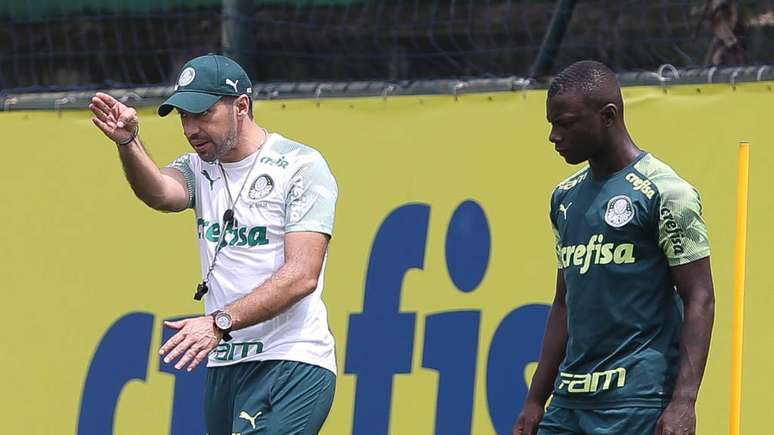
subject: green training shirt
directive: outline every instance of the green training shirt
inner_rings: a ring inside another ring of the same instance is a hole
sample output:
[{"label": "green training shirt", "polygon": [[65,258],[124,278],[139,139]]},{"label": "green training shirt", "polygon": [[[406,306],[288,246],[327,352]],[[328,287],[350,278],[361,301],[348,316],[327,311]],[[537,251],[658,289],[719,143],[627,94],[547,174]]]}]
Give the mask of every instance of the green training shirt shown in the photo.
[{"label": "green training shirt", "polygon": [[554,385],[553,405],[570,408],[665,407],[670,399],[679,364],[679,342],[683,315],[681,299],[676,291],[669,268],[710,256],[707,232],[701,214],[701,204],[698,192],[671,168],[648,153],[642,152],[633,162],[623,169],[605,178],[595,178],[588,166],[559,184],[552,195],[550,217],[556,237],[557,258],[566,283],[568,334],[565,357]]}]

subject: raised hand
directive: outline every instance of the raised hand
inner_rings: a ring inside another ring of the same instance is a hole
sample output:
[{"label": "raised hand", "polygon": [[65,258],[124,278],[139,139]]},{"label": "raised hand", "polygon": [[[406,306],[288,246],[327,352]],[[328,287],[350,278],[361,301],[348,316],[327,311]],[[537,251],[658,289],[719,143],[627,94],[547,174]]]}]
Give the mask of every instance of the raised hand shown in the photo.
[{"label": "raised hand", "polygon": [[98,92],[92,99],[89,107],[95,116],[91,118],[93,122],[108,138],[118,143],[125,143],[131,140],[136,135],[139,122],[136,110],[123,104],[108,94]]}]

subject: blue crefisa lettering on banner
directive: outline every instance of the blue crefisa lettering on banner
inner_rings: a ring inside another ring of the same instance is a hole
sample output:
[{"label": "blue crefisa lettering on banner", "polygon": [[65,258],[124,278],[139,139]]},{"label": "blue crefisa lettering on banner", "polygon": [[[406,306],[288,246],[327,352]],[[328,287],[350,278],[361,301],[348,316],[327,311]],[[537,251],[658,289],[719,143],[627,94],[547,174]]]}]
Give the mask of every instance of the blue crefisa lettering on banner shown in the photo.
[{"label": "blue crefisa lettering on banner", "polygon": [[128,314],[117,320],[104,335],[95,352],[90,365],[81,398],[81,405],[78,423],[78,435],[112,434],[116,406],[121,392],[126,384],[135,379],[145,381],[147,372],[151,336],[154,318],[153,314],[137,312]]},{"label": "blue crefisa lettering on banner", "polygon": [[[400,301],[404,276],[411,269],[423,269],[430,216],[430,206],[426,204],[407,204],[393,210],[382,223],[373,242],[368,267],[362,313],[350,315],[345,366],[345,373],[357,375],[352,433],[359,435],[388,435],[392,398],[393,375],[411,373],[411,363],[415,344],[413,340],[417,313],[400,312]],[[471,434],[475,394],[476,363],[479,349],[480,310],[451,310],[428,315],[425,320],[422,366],[439,372],[434,432],[438,434]],[[518,308],[510,313],[497,328],[489,350],[487,369],[487,396],[490,415],[497,434],[508,434],[526,396],[527,386],[524,376],[525,367],[539,358],[540,345],[549,309],[546,304],[533,304]],[[491,256],[491,231],[483,208],[476,201],[466,200],[457,207],[447,227],[445,251],[447,270],[456,289],[464,293],[475,292],[484,278]]]},{"label": "blue crefisa lettering on banner", "polygon": [[[358,435],[388,435],[392,409],[393,383],[395,374],[411,374],[414,351],[421,352],[421,368],[437,371],[438,381],[434,419],[434,434],[471,434],[474,415],[479,352],[488,352],[485,371],[487,404],[479,404],[477,410],[488,409],[493,427],[498,434],[508,434],[526,396],[525,369],[538,358],[549,305],[535,304],[516,307],[500,321],[492,337],[480,337],[482,310],[449,306],[446,310],[424,315],[424,336],[417,338],[423,343],[415,343],[417,313],[400,311],[404,277],[411,269],[424,270],[431,213],[430,204],[412,203],[397,207],[388,214],[377,231],[372,243],[365,280],[362,312],[350,315],[343,373],[356,376],[354,412],[351,433]],[[136,312],[121,317],[106,332],[93,356],[82,393],[78,435],[102,435],[112,433],[117,402],[125,385],[133,380],[146,381],[155,319],[153,314]],[[478,202],[466,199],[456,208],[446,227],[444,254],[449,281],[444,286],[473,297],[483,291],[516,294],[520,286],[515,276],[512,289],[483,286],[491,258],[493,236],[486,213]],[[174,376],[174,392],[171,408],[170,435],[205,434],[203,412],[191,412],[202,409],[206,369],[202,365],[191,373],[176,370],[158,358],[158,371]],[[218,346],[214,358],[229,359],[235,355],[261,351],[261,342]],[[174,334],[174,329],[160,328],[162,343]]]},{"label": "blue crefisa lettering on banner", "polygon": [[[147,377],[153,330],[154,316],[148,313],[130,313],[120,318],[111,326],[103,337],[92,359],[81,397],[81,406],[78,424],[78,435],[101,435],[113,433],[115,412],[121,392],[127,383],[133,380],[145,381]],[[201,412],[190,412],[202,408],[203,401],[205,369],[200,366],[192,372],[174,370],[173,364],[165,364],[159,357],[159,370],[176,376],[170,430],[170,435],[204,434],[206,432]],[[175,331],[169,328],[162,328],[162,342],[171,337]],[[177,320],[191,316],[184,316],[167,320]]]},{"label": "blue crefisa lettering on banner", "polygon": [[[438,370],[439,374],[435,420],[435,434],[470,433],[473,416],[476,363],[478,353],[479,331],[481,313],[478,309],[431,314],[426,317],[422,367]],[[447,228],[445,248],[447,270],[456,289],[465,293],[473,292],[482,281],[489,263],[491,247],[490,228],[483,209],[474,201],[464,201],[455,211]]]},{"label": "blue crefisa lettering on banner", "polygon": [[524,372],[527,365],[538,360],[545,326],[548,316],[550,306],[543,304],[530,304],[515,309],[502,320],[491,340],[487,366],[487,402],[492,423],[498,435],[511,435],[512,427],[521,409],[529,387],[525,381]]},{"label": "blue crefisa lettering on banner", "polygon": [[375,237],[371,251],[366,278],[363,309],[362,313],[350,315],[348,332],[345,373],[357,374],[354,415],[353,434],[374,435],[387,432],[391,407],[393,374],[410,372],[414,345],[415,313],[400,313],[400,301],[403,277],[412,268],[423,269],[430,211],[430,206],[425,204],[409,204],[395,209],[383,222]]},{"label": "blue crefisa lettering on banner", "polygon": [[[206,374],[206,361],[202,362],[197,368],[190,372],[184,369],[178,370],[174,368],[175,360],[168,364],[163,362],[163,357],[159,355],[159,371],[172,374],[175,378],[170,435],[206,434],[203,413],[196,410],[203,410],[205,382]],[[176,330],[163,326],[161,343],[165,342],[175,334]],[[174,321],[193,316],[185,316],[166,320]]]}]

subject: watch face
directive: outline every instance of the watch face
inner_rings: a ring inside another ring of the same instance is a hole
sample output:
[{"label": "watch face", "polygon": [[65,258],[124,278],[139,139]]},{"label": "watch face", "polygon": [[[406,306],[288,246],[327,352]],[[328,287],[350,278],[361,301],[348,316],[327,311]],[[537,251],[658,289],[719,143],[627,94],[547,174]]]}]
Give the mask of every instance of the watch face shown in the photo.
[{"label": "watch face", "polygon": [[228,330],[232,325],[232,320],[230,316],[226,313],[220,313],[215,316],[215,322],[218,328],[222,330]]}]

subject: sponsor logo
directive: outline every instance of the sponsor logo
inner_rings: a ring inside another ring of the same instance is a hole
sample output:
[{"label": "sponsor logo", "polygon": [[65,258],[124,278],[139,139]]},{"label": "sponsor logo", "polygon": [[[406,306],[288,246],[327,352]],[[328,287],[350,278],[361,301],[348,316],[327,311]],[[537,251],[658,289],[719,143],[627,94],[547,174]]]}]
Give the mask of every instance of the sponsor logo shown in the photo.
[{"label": "sponsor logo", "polygon": [[[355,293],[362,297],[362,307],[347,316],[345,349],[340,349],[342,372],[354,379],[354,409],[350,433],[389,433],[397,398],[393,380],[398,376],[407,376],[428,370],[438,373],[439,392],[432,402],[436,412],[436,433],[472,433],[474,410],[481,408],[492,417],[493,433],[509,433],[513,423],[513,409],[520,409],[529,387],[523,376],[511,376],[515,373],[524,373],[530,363],[539,357],[540,343],[550,306],[540,303],[509,307],[505,313],[493,315],[473,304],[462,310],[458,304],[442,304],[428,311],[405,311],[402,302],[411,292],[405,276],[428,273],[435,262],[446,265],[442,287],[473,303],[486,289],[483,281],[490,266],[492,234],[484,209],[474,199],[460,203],[450,220],[440,220],[446,213],[446,207],[414,202],[395,206],[384,214],[365,253],[368,266]],[[207,369],[202,364],[191,372],[176,369],[156,354],[155,343],[168,341],[178,330],[162,326],[164,320],[177,320],[201,314],[188,313],[172,319],[157,318],[153,313],[131,312],[120,317],[107,329],[92,355],[83,386],[78,424],[78,435],[101,435],[113,433],[116,419],[128,415],[119,402],[127,387],[143,382],[165,388],[173,381],[174,391],[167,404],[171,412],[169,434],[205,434],[206,429],[201,412],[190,413],[203,403]],[[258,352],[258,343],[217,348],[218,356],[240,358],[246,347],[248,358]],[[443,228],[448,249],[429,249],[431,228]],[[245,420],[242,433],[254,432]],[[263,414],[255,420],[257,430],[262,426]],[[208,229],[209,223],[200,222],[200,232]],[[443,302],[448,295],[439,293],[435,298]],[[414,363],[419,354],[422,366]],[[157,371],[165,374],[162,378],[153,374]]]},{"label": "sponsor logo", "polygon": [[255,416],[251,416],[245,411],[241,411],[239,415],[239,418],[247,420],[251,425],[252,429],[256,429],[255,421],[262,413],[262,411],[259,411]]},{"label": "sponsor logo", "polygon": [[583,173],[583,174],[569,181],[563,183],[558,186],[559,191],[560,190],[570,190],[585,179],[587,175],[587,173]]},{"label": "sponsor logo", "polygon": [[[560,373],[560,383],[557,390],[561,390],[566,387],[568,393],[591,393],[602,390],[607,390],[613,387],[621,389],[625,384],[627,370],[623,368],[618,368],[605,371],[582,374],[575,374],[563,372]],[[611,385],[614,378],[617,378],[615,385]]]},{"label": "sponsor logo", "polygon": [[616,264],[631,264],[636,262],[634,254],[634,245],[630,243],[617,244],[611,243],[603,243],[603,234],[592,235],[587,244],[562,246],[557,244],[557,252],[562,261],[563,268],[574,266],[580,266],[580,274],[585,274],[589,269],[591,265],[607,264],[611,263]]},{"label": "sponsor logo", "polygon": [[235,93],[238,93],[237,85],[239,80],[233,81],[227,77],[225,80],[225,83],[233,88]]},{"label": "sponsor logo", "polygon": [[259,176],[255,180],[251,185],[250,189],[248,193],[248,198],[252,200],[258,200],[263,198],[267,196],[273,190],[274,184],[273,179],[268,175],[264,174]]},{"label": "sponsor logo", "polygon": [[263,164],[266,164],[280,167],[280,168],[284,169],[288,166],[289,162],[287,160],[286,161],[284,156],[280,156],[280,158],[275,160],[269,157],[265,157],[261,158],[260,162]]},{"label": "sponsor logo", "polygon": [[[234,246],[241,247],[245,246],[254,247],[260,245],[264,245],[269,243],[267,236],[267,228],[264,226],[258,226],[252,227],[240,226],[236,220],[227,225],[221,243],[222,247],[229,246]],[[205,239],[216,244],[220,238],[222,228],[221,224],[216,222],[212,223],[202,218],[197,218],[197,227],[198,239]]]},{"label": "sponsor logo", "polygon": [[222,342],[210,353],[209,357],[214,360],[221,361],[232,361],[236,359],[242,359],[252,355],[256,355],[262,352],[263,348],[263,343],[259,341],[253,342]]},{"label": "sponsor logo", "polygon": [[641,191],[648,199],[652,199],[655,193],[652,187],[652,184],[650,180],[644,179],[644,180],[634,173],[628,173],[625,178],[628,182],[632,184],[634,191]]},{"label": "sponsor logo", "polygon": [[631,200],[627,195],[620,195],[610,199],[607,206],[604,219],[611,227],[619,228],[625,225],[633,219],[635,212],[635,210]]},{"label": "sponsor logo", "polygon": [[674,255],[684,254],[684,250],[683,239],[685,235],[684,231],[677,224],[672,212],[666,207],[662,207],[660,210],[660,216],[664,223],[664,228],[672,245],[672,248]]},{"label": "sponsor logo", "polygon": [[209,181],[211,191],[213,188],[214,182],[219,180],[222,178],[218,176],[217,178],[213,179],[207,171],[207,170],[202,169],[201,174]]},{"label": "sponsor logo", "polygon": [[567,212],[569,208],[572,204],[572,202],[571,202],[566,206],[566,208],[564,204],[560,204],[559,209],[559,211],[563,213],[565,221],[567,218]]}]

